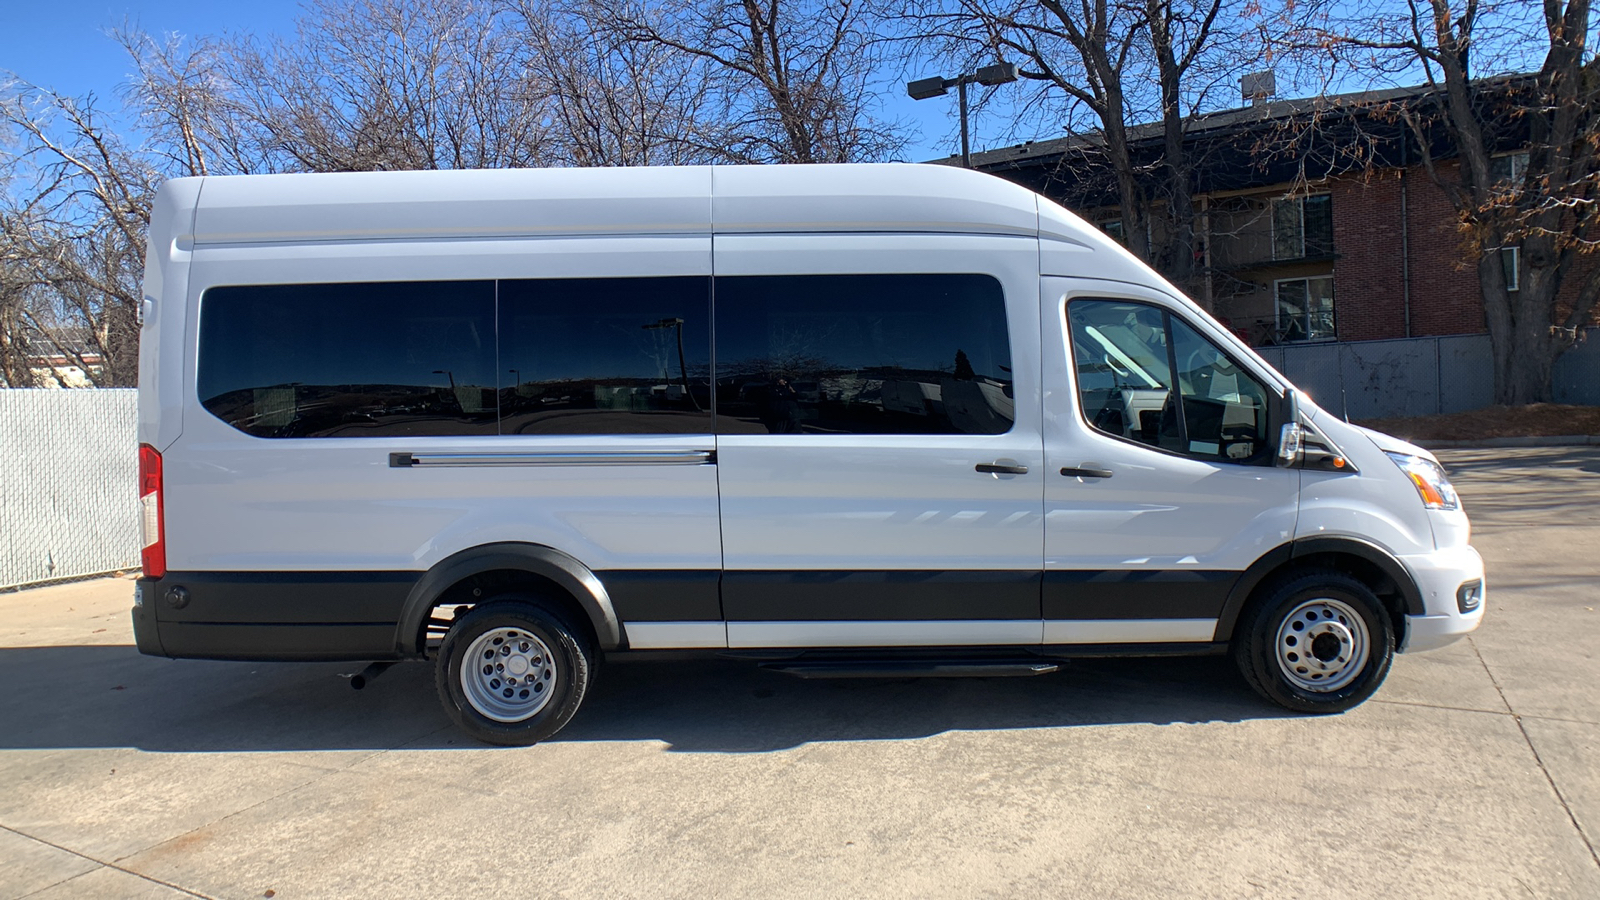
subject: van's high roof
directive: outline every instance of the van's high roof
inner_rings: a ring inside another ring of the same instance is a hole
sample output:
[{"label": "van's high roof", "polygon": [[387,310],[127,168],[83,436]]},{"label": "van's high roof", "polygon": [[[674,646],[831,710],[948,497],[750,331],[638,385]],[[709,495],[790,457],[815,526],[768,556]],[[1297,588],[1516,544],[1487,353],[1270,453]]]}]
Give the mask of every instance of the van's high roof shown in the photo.
[{"label": "van's high roof", "polygon": [[1029,190],[989,175],[946,166],[886,164],[851,165],[524,169],[234,176],[176,180],[170,190],[196,198],[191,235],[196,244],[562,235],[827,232],[936,232],[1038,236],[1091,246],[1104,240],[1094,229]]}]

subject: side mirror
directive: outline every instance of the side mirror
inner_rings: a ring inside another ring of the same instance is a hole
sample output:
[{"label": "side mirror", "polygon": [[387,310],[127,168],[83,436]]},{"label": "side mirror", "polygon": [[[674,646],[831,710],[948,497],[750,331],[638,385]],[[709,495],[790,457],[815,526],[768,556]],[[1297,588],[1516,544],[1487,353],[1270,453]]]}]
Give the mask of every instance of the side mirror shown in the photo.
[{"label": "side mirror", "polygon": [[1300,423],[1301,419],[1297,391],[1293,388],[1287,388],[1280,407],[1280,419],[1281,425],[1275,462],[1278,467],[1294,467],[1300,464],[1303,452],[1305,432]]}]

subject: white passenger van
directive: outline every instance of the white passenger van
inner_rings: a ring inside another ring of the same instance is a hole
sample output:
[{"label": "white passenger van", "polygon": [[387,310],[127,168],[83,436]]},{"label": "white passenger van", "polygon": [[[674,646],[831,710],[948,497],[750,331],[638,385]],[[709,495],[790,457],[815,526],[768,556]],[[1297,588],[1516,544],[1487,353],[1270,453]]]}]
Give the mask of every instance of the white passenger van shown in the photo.
[{"label": "white passenger van", "polygon": [[141,652],[170,657],[251,660],[433,661],[445,709],[469,733],[490,743],[532,743],[556,733],[575,713],[602,657],[661,650],[734,653],[801,676],[1040,674],[1073,656],[1231,653],[1254,689],[1290,710],[1329,713],[1363,702],[1385,679],[1394,652],[1439,647],[1478,626],[1485,575],[1454,490],[1426,450],[1342,422],[1313,405],[1247,347],[1120,246],[1057,205],[1001,179],[945,166],[883,165],[420,172],[185,178],[162,186],[152,216],[142,324],[139,430],[145,549],[133,624]]}]

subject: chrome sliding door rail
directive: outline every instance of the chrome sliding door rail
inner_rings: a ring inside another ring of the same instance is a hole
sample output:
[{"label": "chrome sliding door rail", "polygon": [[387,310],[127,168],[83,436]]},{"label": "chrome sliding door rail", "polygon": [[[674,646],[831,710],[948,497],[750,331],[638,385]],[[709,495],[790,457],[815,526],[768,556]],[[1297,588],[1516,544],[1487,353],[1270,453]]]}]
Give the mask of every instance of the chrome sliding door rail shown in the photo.
[{"label": "chrome sliding door rail", "polygon": [[639,451],[529,452],[525,451],[503,452],[394,452],[389,454],[389,466],[394,467],[473,467],[687,465],[714,464],[716,452],[708,450],[645,450]]}]

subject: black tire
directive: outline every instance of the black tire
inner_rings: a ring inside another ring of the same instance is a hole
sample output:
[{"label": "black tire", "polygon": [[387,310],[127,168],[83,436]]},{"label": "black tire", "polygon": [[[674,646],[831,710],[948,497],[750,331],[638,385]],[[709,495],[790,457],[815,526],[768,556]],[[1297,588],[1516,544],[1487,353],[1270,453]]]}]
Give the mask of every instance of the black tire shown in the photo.
[{"label": "black tire", "polygon": [[1375,594],[1359,580],[1332,569],[1298,570],[1267,585],[1241,616],[1231,647],[1235,661],[1251,688],[1285,709],[1308,713],[1332,713],[1346,711],[1365,701],[1382,685],[1390,669],[1396,641],[1392,620]]},{"label": "black tire", "polygon": [[[455,623],[445,637],[436,660],[436,687],[447,714],[461,729],[482,742],[501,745],[531,745],[554,735],[569,722],[581,704],[592,679],[595,654],[585,632],[571,625],[564,616],[523,596],[506,596],[476,606]],[[473,656],[473,672],[465,670],[468,652]]]}]

